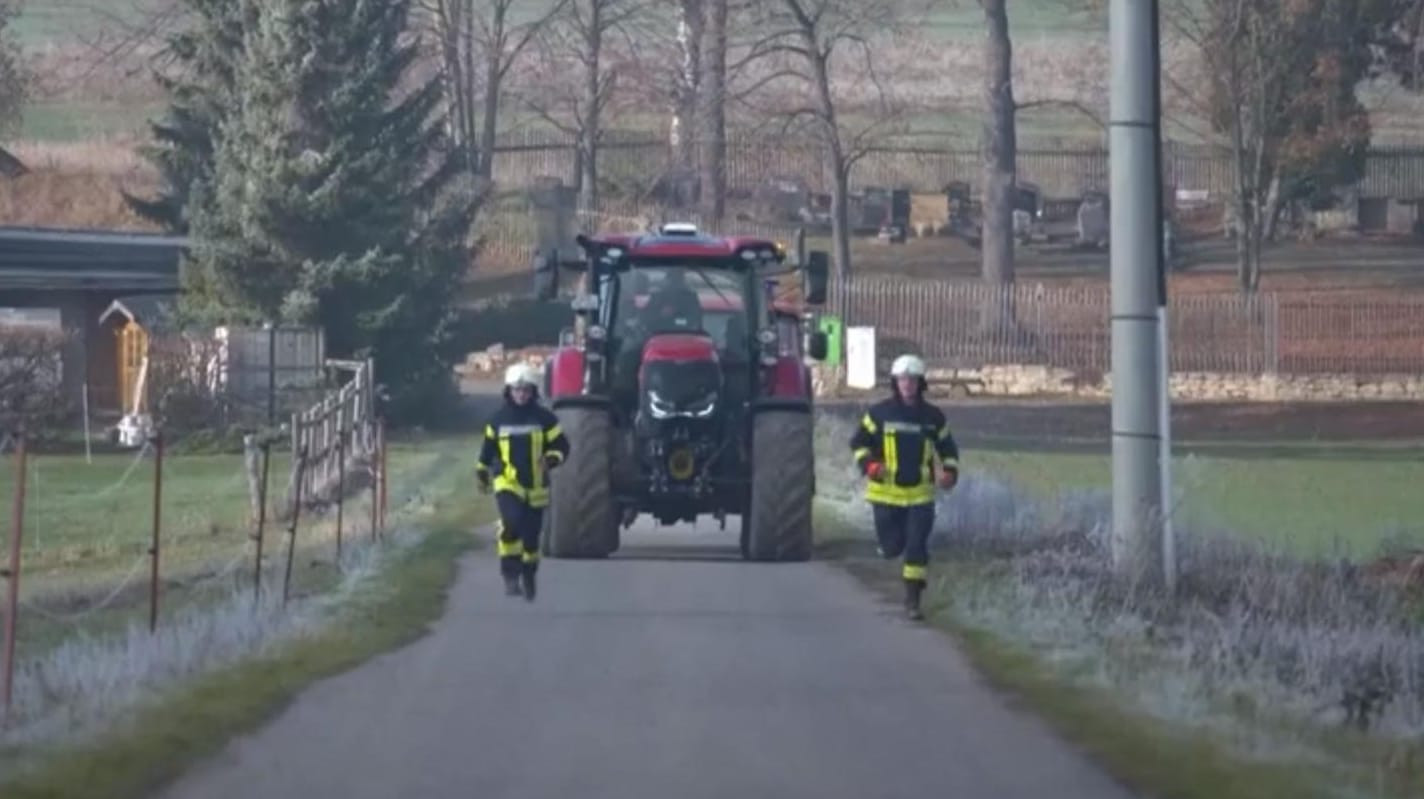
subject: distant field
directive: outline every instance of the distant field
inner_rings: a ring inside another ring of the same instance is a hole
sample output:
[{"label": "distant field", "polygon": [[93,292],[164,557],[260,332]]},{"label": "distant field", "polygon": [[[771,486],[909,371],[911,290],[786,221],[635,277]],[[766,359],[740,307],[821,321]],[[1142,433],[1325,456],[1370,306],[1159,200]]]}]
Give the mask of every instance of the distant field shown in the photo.
[{"label": "distant field", "polygon": [[[936,101],[937,108],[915,114],[905,122],[909,134],[978,142],[981,124],[977,103],[978,57],[965,58],[957,43],[983,39],[984,19],[977,0],[940,0],[916,31],[944,41],[939,53],[901,66],[930,74],[905,78],[912,94],[926,92],[960,99]],[[1059,64],[1057,43],[1090,39],[1098,48],[1106,42],[1106,5],[1085,0],[1015,0],[1009,4],[1010,27],[1020,62],[1017,91],[1020,99],[1072,99],[1079,102],[1083,76],[1064,75],[1060,69],[1075,73],[1074,64]],[[136,93],[148,98],[148,89],[133,88],[146,79],[142,62],[100,68],[93,96],[83,81],[71,81],[63,99],[40,97],[28,111],[18,138],[54,141],[71,141],[96,136],[145,132],[144,122],[159,106],[147,101],[106,105],[86,98]],[[174,0],[30,0],[15,25],[20,40],[33,54],[82,53],[84,42],[132,36],[129,24],[153,19],[155,10],[169,6]],[[1021,143],[1048,146],[1065,141],[1101,141],[1104,132],[1099,121],[1058,105],[1023,110],[1018,121]],[[1418,114],[1424,103],[1376,92],[1375,137],[1381,141],[1419,141]],[[639,114],[641,100],[629,101],[608,122],[624,129],[663,130],[668,122],[665,114]],[[1167,135],[1182,141],[1200,140],[1201,121],[1168,119]],[[548,124],[511,110],[500,121],[505,129],[549,128]],[[534,14],[550,0],[523,0],[516,4],[516,16]],[[1087,78],[1100,68],[1106,78],[1106,65],[1088,68]],[[906,0],[907,5],[922,9],[925,4]],[[672,26],[671,6],[663,10]]]},{"label": "distant field", "polygon": [[72,101],[36,102],[25,109],[23,122],[18,135],[20,139],[54,142],[79,142],[91,139],[115,136],[144,136],[148,133],[147,121],[162,112],[162,105],[135,105],[92,103]]}]

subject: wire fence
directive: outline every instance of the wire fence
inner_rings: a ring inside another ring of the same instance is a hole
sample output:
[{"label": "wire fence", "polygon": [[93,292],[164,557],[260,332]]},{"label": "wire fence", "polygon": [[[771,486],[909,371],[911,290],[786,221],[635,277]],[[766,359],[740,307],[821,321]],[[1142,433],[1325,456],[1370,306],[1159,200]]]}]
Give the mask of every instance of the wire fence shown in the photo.
[{"label": "wire fence", "polygon": [[164,646],[161,629],[169,615],[251,592],[253,610],[281,613],[292,599],[319,593],[361,558],[352,539],[383,541],[387,533],[387,457],[382,423],[369,410],[368,380],[362,380],[294,420],[294,431],[271,431],[247,437],[245,453],[168,454],[160,431],[132,451],[83,452],[35,451],[29,438],[18,431],[4,437],[12,465],[0,475],[0,486],[11,506],[8,554],[0,575],[6,579],[5,621],[0,680],[5,718],[20,728],[58,710],[37,669],[60,648],[78,639],[145,625],[155,647]]},{"label": "wire fence", "polygon": [[[1111,358],[1110,299],[1108,286],[1054,287],[1023,285],[1002,288],[969,281],[920,281],[901,278],[856,277],[851,284],[834,284],[828,307],[842,311],[847,325],[875,327],[878,348],[915,350],[941,368],[976,368],[997,364],[1038,365],[1100,375],[1109,371]],[[1263,292],[1249,299],[1233,292],[1174,295],[1169,300],[1170,364],[1173,371],[1263,375],[1353,374],[1358,375],[1424,375],[1424,298],[1410,294],[1364,293],[1323,295]]]}]

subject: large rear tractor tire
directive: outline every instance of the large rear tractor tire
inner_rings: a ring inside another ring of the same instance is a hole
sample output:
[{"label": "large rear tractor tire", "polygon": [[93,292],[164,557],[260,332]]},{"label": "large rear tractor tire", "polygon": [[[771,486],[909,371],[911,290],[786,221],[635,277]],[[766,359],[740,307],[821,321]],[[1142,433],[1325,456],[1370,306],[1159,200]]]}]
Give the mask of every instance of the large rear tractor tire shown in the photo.
[{"label": "large rear tractor tire", "polygon": [[570,444],[570,457],[551,476],[550,502],[544,520],[544,554],[553,558],[582,559],[605,558],[619,548],[619,534],[616,510],[612,499],[611,460],[614,438],[611,418],[606,409],[595,407],[569,407],[558,410],[560,425]]},{"label": "large rear tractor tire", "polygon": [[768,410],[756,414],[753,421],[749,507],[743,519],[743,554],[748,560],[783,562],[810,560],[813,547],[812,512],[814,485],[813,417],[805,411]]}]

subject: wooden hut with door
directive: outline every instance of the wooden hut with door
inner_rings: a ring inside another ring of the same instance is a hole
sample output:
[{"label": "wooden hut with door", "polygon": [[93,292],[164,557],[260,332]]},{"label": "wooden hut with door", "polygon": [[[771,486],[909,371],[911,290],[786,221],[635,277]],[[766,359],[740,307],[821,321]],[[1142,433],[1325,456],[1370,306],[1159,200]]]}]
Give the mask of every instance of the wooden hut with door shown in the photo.
[{"label": "wooden hut with door", "polygon": [[149,412],[146,395],[140,382],[145,360],[150,353],[154,339],[175,332],[173,298],[159,295],[141,295],[115,299],[99,317],[101,340],[112,341],[112,346],[102,347],[91,353],[89,363],[90,409],[97,414],[121,414],[132,412],[137,398],[139,413]]}]

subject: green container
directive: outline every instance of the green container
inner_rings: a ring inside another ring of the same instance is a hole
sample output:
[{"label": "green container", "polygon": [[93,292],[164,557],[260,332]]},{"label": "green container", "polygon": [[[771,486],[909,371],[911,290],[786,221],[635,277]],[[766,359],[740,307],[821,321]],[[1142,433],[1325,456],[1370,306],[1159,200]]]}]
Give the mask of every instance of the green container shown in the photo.
[{"label": "green container", "polygon": [[828,342],[827,351],[827,356],[824,363],[831,366],[840,366],[843,360],[844,332],[842,321],[839,317],[832,315],[823,315],[818,318],[818,330],[826,334]]}]

